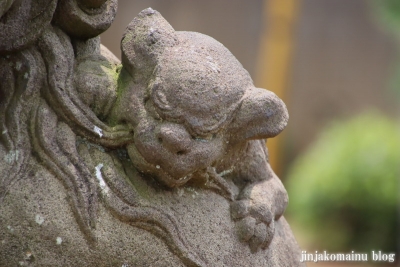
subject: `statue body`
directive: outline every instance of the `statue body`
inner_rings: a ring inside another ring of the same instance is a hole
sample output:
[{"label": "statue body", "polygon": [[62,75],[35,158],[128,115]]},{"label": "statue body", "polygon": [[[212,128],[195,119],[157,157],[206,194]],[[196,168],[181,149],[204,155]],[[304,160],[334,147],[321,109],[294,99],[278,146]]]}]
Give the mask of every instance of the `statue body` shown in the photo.
[{"label": "statue body", "polygon": [[273,137],[283,130],[288,120],[286,107],[280,99],[267,90],[255,88],[249,75],[225,47],[210,37],[197,33],[176,31],[153,9],[145,9],[129,24],[122,40],[122,65],[99,41],[98,34],[107,28],[116,12],[116,1],[46,1],[47,9],[41,12],[39,6],[27,0],[31,10],[26,10],[17,2],[4,6],[2,11],[5,21],[30,21],[37,11],[35,32],[20,41],[20,32],[33,24],[20,25],[1,39],[0,75],[4,81],[0,86],[0,124],[0,266],[299,266],[300,252],[292,233],[283,216],[288,200],[284,187],[269,166],[265,139]]}]

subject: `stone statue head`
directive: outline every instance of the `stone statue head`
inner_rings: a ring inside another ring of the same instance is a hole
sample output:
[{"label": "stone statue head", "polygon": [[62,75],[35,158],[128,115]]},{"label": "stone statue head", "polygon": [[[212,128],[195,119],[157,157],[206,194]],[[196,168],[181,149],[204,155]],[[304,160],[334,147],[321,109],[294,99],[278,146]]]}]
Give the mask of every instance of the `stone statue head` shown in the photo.
[{"label": "stone statue head", "polygon": [[236,147],[247,140],[269,138],[281,132],[286,125],[288,116],[284,103],[273,93],[264,89],[255,88],[248,73],[231,53],[223,45],[212,38],[199,33],[175,31],[159,13],[149,8],[143,11],[129,24],[122,40],[122,61],[124,68],[121,74],[119,98],[113,116],[132,125],[134,133],[134,142],[127,147],[128,153],[134,164],[140,171],[151,175],[167,186],[175,187],[196,179],[203,170],[210,166],[216,167]]}]

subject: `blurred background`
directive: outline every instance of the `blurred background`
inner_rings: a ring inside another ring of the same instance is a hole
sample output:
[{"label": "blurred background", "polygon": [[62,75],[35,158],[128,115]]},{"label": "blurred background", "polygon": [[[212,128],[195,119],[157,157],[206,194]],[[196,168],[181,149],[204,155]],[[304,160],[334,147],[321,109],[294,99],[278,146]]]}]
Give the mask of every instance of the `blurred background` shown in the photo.
[{"label": "blurred background", "polygon": [[[399,55],[400,33],[400,0],[200,0],[119,0],[118,14],[111,28],[102,35],[102,42],[120,58],[120,41],[126,26],[142,10],[148,7],[158,10],[176,30],[195,31],[209,35],[224,44],[238,59],[249,72],[257,87],[267,88],[282,98],[287,105],[290,116],[288,127],[278,138],[268,140],[271,164],[289,192],[290,202],[286,216],[302,249],[310,252],[321,251],[350,253],[352,251],[370,254],[372,250],[384,253],[396,253],[396,259],[400,256],[400,214],[399,210],[400,180],[400,60]],[[322,263],[307,266],[346,266],[350,263]],[[361,266],[377,265],[371,261]],[[396,262],[386,265],[395,266]]]}]

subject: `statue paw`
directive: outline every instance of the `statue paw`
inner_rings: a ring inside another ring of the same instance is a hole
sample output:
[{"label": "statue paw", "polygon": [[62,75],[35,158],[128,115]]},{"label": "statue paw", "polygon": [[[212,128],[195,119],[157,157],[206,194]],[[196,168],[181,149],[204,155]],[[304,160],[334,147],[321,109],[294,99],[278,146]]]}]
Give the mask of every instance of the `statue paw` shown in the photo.
[{"label": "statue paw", "polygon": [[244,242],[248,242],[251,250],[254,253],[261,249],[266,249],[271,242],[275,232],[274,221],[279,219],[286,208],[288,201],[287,194],[283,186],[278,178],[275,177],[271,179],[247,186],[241,193],[239,199],[231,204],[231,213],[232,219],[236,221],[237,234],[240,240]]},{"label": "statue paw", "polygon": [[254,210],[252,204],[250,200],[241,200],[234,202],[231,206],[231,214],[233,218],[236,222],[236,226],[237,234],[239,238],[242,242],[248,242],[250,248],[252,253],[255,253],[261,249],[266,249],[272,240],[275,231],[274,226],[274,222],[273,217],[271,212],[266,209],[258,210]]}]

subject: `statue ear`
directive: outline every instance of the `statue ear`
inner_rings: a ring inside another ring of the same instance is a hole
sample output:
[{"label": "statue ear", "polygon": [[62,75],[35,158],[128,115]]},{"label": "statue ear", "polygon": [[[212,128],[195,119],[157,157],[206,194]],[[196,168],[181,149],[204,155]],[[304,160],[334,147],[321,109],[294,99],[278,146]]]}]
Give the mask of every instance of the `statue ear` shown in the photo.
[{"label": "statue ear", "polygon": [[139,13],[137,17],[135,17],[127,27],[121,42],[122,60],[123,65],[133,77],[136,73],[141,73],[146,75],[151,74],[154,68],[157,64],[157,60],[166,47],[172,47],[177,43],[177,39],[175,35],[175,31],[169,23],[162,17],[160,13],[150,8],[147,8]]},{"label": "statue ear", "polygon": [[262,139],[274,137],[280,133],[286,126],[289,116],[285,105],[282,100],[273,93],[264,89],[252,88],[247,90],[242,103],[236,115],[228,130],[232,133],[230,141],[234,143],[254,139]]}]

